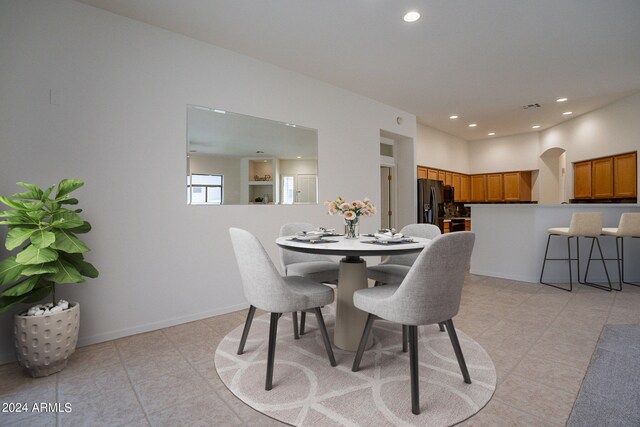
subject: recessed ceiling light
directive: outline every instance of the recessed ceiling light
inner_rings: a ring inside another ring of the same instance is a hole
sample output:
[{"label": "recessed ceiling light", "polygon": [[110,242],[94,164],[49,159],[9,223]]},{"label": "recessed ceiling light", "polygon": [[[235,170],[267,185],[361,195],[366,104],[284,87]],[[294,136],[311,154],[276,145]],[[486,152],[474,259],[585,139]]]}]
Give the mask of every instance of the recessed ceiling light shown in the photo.
[{"label": "recessed ceiling light", "polygon": [[540,128],[540,125],[533,125],[532,128],[535,129]]},{"label": "recessed ceiling light", "polygon": [[557,102],[564,102],[568,100],[568,98],[560,98],[555,101]]},{"label": "recessed ceiling light", "polygon": [[217,113],[224,114],[226,114],[226,111],[218,109],[214,109],[213,111]]},{"label": "recessed ceiling light", "polygon": [[470,127],[475,127],[478,125],[474,123],[467,125]]},{"label": "recessed ceiling light", "polygon": [[420,13],[419,13],[415,11],[410,11],[404,15],[403,20],[408,23],[416,22],[421,16]]},{"label": "recessed ceiling light", "polygon": [[495,134],[495,132],[490,132],[492,133],[488,133],[488,136],[494,136]]},{"label": "recessed ceiling light", "polygon": [[448,118],[452,119],[456,119],[459,117],[457,115],[453,115]]},{"label": "recessed ceiling light", "polygon": [[563,115],[570,115],[573,113],[570,111],[566,111],[568,112],[563,112]]},{"label": "recessed ceiling light", "polygon": [[301,159],[301,156],[297,156],[297,159]]},{"label": "recessed ceiling light", "polygon": [[268,161],[266,160],[262,161],[266,163]]}]

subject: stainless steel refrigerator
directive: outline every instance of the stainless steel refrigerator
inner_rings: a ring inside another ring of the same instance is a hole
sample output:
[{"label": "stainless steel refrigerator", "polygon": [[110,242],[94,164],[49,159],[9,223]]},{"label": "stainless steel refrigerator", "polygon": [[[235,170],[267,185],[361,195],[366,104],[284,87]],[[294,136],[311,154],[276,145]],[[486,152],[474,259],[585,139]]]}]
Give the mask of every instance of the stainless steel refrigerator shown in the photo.
[{"label": "stainless steel refrigerator", "polygon": [[418,183],[417,206],[418,206],[417,219],[417,223],[428,223],[438,226],[438,221],[444,218],[444,186],[442,181],[426,179],[418,179]]}]

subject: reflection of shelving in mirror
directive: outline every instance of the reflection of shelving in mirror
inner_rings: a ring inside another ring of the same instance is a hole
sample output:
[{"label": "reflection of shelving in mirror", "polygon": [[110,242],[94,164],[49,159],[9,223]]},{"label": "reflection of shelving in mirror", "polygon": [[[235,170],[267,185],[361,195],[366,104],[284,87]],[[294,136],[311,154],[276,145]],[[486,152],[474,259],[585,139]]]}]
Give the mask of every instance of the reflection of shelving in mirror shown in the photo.
[{"label": "reflection of shelving in mirror", "polygon": [[243,172],[243,179],[246,183],[246,199],[245,203],[254,204],[269,204],[278,203],[277,179],[278,175],[278,159],[274,158],[246,158],[241,160],[241,170],[247,172]]}]

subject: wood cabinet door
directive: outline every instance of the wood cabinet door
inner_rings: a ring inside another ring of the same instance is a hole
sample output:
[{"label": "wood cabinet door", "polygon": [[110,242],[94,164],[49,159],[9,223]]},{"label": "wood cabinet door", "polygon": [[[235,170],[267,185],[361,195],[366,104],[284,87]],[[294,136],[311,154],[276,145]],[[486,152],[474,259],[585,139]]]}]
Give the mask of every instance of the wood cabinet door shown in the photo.
[{"label": "wood cabinet door", "polygon": [[460,182],[461,180],[461,185],[460,183],[461,188],[459,192],[460,194],[460,201],[465,202],[467,202],[471,200],[471,193],[470,191],[471,187],[471,183],[470,176],[466,175],[461,175]]},{"label": "wood cabinet door", "polygon": [[453,173],[447,172],[445,174],[445,179],[444,184],[447,185],[452,186],[453,184]]},{"label": "wood cabinet door", "polygon": [[472,220],[469,219],[465,220],[465,231],[471,231],[471,221]]},{"label": "wood cabinet door", "polygon": [[486,175],[471,175],[471,201],[478,202],[482,202],[486,201]]},{"label": "wood cabinet door", "polygon": [[612,198],[614,194],[613,181],[613,160],[612,156],[607,158],[592,160],[592,197],[597,198]]},{"label": "wood cabinet door", "polygon": [[417,168],[417,178],[420,179],[426,179],[428,175],[427,172],[428,171],[427,168],[419,166]]},{"label": "wood cabinet door", "polygon": [[637,152],[635,152],[614,156],[614,197],[626,198],[627,197],[637,197]]},{"label": "wood cabinet door", "polygon": [[454,190],[454,202],[459,202],[463,201],[461,197],[461,175],[456,173],[455,173],[453,174],[452,175],[452,184],[451,184]]},{"label": "wood cabinet door", "polygon": [[444,186],[444,183],[446,179],[446,172],[444,171],[438,170],[438,176],[437,180],[442,181]]},{"label": "wood cabinet door", "polygon": [[438,170],[429,168],[427,172],[427,179],[438,180]]},{"label": "wood cabinet door", "polygon": [[505,201],[520,201],[520,172],[512,172],[510,173],[503,173],[504,198]]},{"label": "wood cabinet door", "polygon": [[503,178],[502,174],[488,174],[486,179],[487,181],[487,192],[486,196],[487,201],[498,202],[503,200]]},{"label": "wood cabinet door", "polygon": [[591,161],[586,161],[584,162],[578,162],[574,163],[574,199],[587,198],[591,198],[592,196]]}]

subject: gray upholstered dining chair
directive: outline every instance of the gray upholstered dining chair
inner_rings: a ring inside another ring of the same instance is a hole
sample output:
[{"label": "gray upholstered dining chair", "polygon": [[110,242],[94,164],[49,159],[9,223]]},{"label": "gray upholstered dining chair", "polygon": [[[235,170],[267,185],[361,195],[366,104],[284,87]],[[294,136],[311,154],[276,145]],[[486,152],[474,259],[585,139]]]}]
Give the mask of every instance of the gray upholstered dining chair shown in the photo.
[{"label": "gray upholstered dining chair", "polygon": [[258,239],[248,231],[236,228],[230,228],[230,234],[234,251],[241,275],[244,293],[250,305],[237,353],[242,355],[256,307],[271,313],[265,389],[272,390],[272,384],[277,333],[277,323],[282,313],[313,309],[322,335],[331,366],[336,366],[336,363],[320,307],[330,304],[334,298],[333,290],[329,287],[300,276],[282,277],[275,267]]},{"label": "gray upholstered dining chair", "polygon": [[[410,253],[401,255],[393,255],[388,257],[379,264],[367,268],[367,277],[375,281],[375,286],[383,284],[398,284],[402,282],[420,253]],[[412,237],[417,237],[429,239],[433,239],[442,234],[440,229],[437,225],[420,223],[407,225],[400,230],[401,234]],[[406,353],[408,346],[408,328],[403,324],[402,331],[402,350]],[[444,332],[444,324],[439,324],[440,330]]]},{"label": "gray upholstered dining chair", "polygon": [[[409,253],[411,254],[395,255],[389,256],[379,264],[367,268],[367,274],[368,278],[376,281],[376,285],[381,284],[400,284],[417,258],[420,253]],[[432,224],[409,224],[401,229],[400,233],[406,236],[433,239],[441,234],[440,228]]]},{"label": "gray upholstered dining chair", "polygon": [[[296,252],[286,250],[279,248],[281,267],[285,276],[302,276],[320,283],[326,283],[337,284],[339,272],[339,264],[329,256]],[[315,230],[315,228],[312,224],[300,222],[285,224],[281,227],[279,237],[295,235],[300,232]],[[300,328],[298,333],[297,313],[292,313],[294,332],[294,338],[298,340],[299,334],[303,335],[305,330],[306,312],[301,312]]]},{"label": "gray upholstered dining chair", "polygon": [[432,243],[422,251],[401,284],[380,286],[356,291],[353,297],[355,306],[360,309],[369,313],[357,353],[353,361],[352,371],[359,371],[360,364],[373,323],[376,317],[408,326],[412,413],[420,414],[418,359],[418,326],[440,323],[445,323],[465,383],[472,383],[468,371],[453,323],[452,318],[458,313],[464,279],[469,263],[475,239],[474,232],[456,232],[442,235],[434,238]]}]

